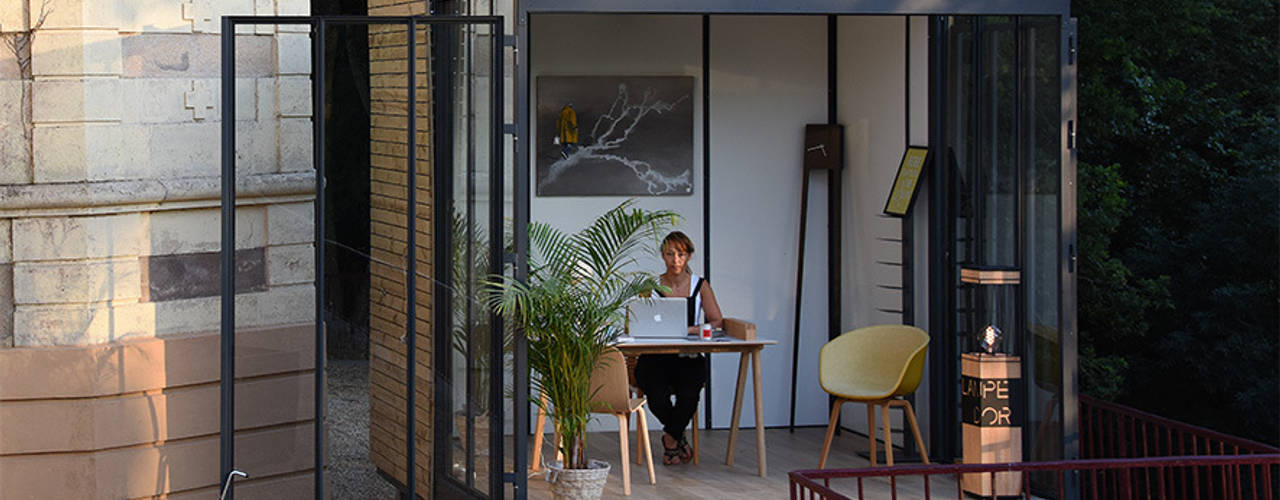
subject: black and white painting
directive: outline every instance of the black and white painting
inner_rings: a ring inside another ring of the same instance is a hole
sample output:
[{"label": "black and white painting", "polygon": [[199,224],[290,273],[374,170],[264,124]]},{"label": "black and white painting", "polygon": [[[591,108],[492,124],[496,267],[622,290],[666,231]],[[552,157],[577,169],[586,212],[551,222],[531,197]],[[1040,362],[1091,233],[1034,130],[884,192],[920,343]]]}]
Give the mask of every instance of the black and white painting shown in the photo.
[{"label": "black and white painting", "polygon": [[693,193],[693,76],[543,76],[537,78],[536,189],[537,196],[578,196],[601,195],[645,196],[689,195]]}]

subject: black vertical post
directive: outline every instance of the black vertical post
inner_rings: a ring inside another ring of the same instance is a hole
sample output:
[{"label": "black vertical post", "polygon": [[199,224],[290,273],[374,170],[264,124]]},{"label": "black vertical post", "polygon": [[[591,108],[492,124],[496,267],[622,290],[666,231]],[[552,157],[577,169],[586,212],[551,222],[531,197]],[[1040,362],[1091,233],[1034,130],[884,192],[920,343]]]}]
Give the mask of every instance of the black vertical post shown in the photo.
[{"label": "black vertical post", "polygon": [[[914,275],[913,262],[914,258],[913,225],[914,213],[908,209],[908,213],[901,218],[901,232],[900,241],[902,269],[901,276],[901,315],[903,324],[914,325]],[[904,16],[904,131],[904,150],[912,144],[911,131],[911,66],[912,62],[911,25],[912,16]],[[915,448],[915,441],[903,438],[904,461],[919,458],[918,452]],[[908,401],[914,405],[916,397],[914,393],[904,396]]]},{"label": "black vertical post", "polygon": [[[710,119],[709,115],[710,101],[710,16],[703,14],[702,19],[702,90],[703,106],[702,119],[703,131],[702,135],[703,145],[703,268],[706,279],[711,278],[711,261],[710,256],[711,244],[710,219],[711,207],[710,200],[711,194],[709,185],[711,172],[710,156]],[[704,428],[712,428],[712,390],[711,355],[707,353],[705,365],[705,399]]]},{"label": "black vertical post", "polygon": [[[514,204],[513,208],[514,264],[514,279],[522,283],[527,279],[528,269],[529,238],[528,233],[530,203],[529,144],[530,128],[529,121],[529,77],[528,66],[531,43],[529,34],[532,24],[526,10],[527,2],[517,2],[517,18],[515,22],[517,45],[515,67],[516,72],[515,91],[515,118],[517,125],[517,133],[514,143],[513,181]],[[514,333],[514,350],[512,363],[513,395],[513,431],[515,435],[513,454],[514,473],[513,494],[516,500],[523,500],[527,497],[528,439],[530,431],[528,410],[529,402],[529,378],[527,342],[523,331],[517,329]]]},{"label": "black vertical post", "polygon": [[955,208],[951,205],[950,178],[952,156],[946,142],[946,89],[949,79],[947,72],[947,16],[930,16],[928,57],[929,73],[929,167],[925,171],[929,188],[930,209],[928,214],[929,222],[929,325],[936,334],[931,336],[931,351],[938,353],[930,364],[930,448],[938,460],[945,461],[954,456],[955,432],[953,428],[956,402],[954,387],[956,382],[954,295],[952,255]]},{"label": "black vertical post", "polygon": [[323,474],[324,470],[325,404],[325,368],[326,364],[325,307],[325,225],[324,221],[325,207],[325,58],[326,21],[320,16],[312,26],[312,89],[313,161],[315,169],[314,236],[315,324],[314,399],[314,489],[316,498],[325,498]]},{"label": "black vertical post", "polygon": [[[221,104],[222,120],[221,157],[222,179],[221,218],[221,319],[220,338],[221,342],[220,427],[220,474],[216,484],[222,485],[234,468],[234,449],[235,305],[234,301],[235,289],[235,162],[235,24],[230,18],[224,17],[221,24]],[[229,488],[225,498],[230,499],[234,498],[234,487]]]},{"label": "black vertical post", "polygon": [[407,19],[408,36],[407,71],[408,104],[407,109],[407,163],[408,167],[407,196],[407,242],[406,305],[407,386],[406,403],[406,481],[409,500],[416,499],[416,416],[415,412],[416,400],[416,287],[417,262],[416,229],[417,153],[416,136],[416,50],[417,18],[412,16]]},{"label": "black vertical post", "polygon": [[[842,236],[843,232],[842,217],[842,175],[844,147],[840,147],[840,156],[834,168],[829,170],[828,183],[828,341],[840,336],[842,324]],[[831,14],[828,18],[828,67],[827,71],[828,85],[828,123],[834,125],[838,123],[838,17]],[[835,396],[828,396],[828,407],[836,402]]]},{"label": "black vertical post", "polygon": [[[490,187],[490,232],[489,237],[490,267],[489,272],[493,275],[500,275],[504,268],[505,233],[503,212],[504,174],[504,102],[503,67],[504,62],[503,23],[490,23],[492,53],[490,114],[492,130],[490,134],[490,167],[489,171]],[[490,363],[489,386],[490,429],[502,429],[504,424],[503,405],[503,391],[504,377],[502,371],[505,330],[501,315],[490,312]],[[505,432],[490,432],[490,490],[491,496],[500,496],[503,489],[504,477],[497,471],[503,471]],[[516,477],[525,475],[517,472]]]}]

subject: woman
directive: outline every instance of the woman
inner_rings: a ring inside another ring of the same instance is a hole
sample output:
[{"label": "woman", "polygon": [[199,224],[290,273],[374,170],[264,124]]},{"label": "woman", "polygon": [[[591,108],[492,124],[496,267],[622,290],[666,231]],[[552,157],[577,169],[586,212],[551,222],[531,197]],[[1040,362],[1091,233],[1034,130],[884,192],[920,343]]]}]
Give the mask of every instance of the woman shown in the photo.
[{"label": "woman", "polygon": [[[697,407],[701,388],[705,381],[705,357],[697,354],[640,355],[635,368],[636,383],[647,397],[651,411],[663,424],[662,442],[664,449],[663,464],[670,465],[689,462],[692,458],[692,449],[684,438],[684,431]],[[664,238],[661,249],[666,270],[659,278],[661,284],[670,289],[663,297],[684,297],[688,299],[687,320],[690,334],[696,334],[703,322],[709,323],[715,328],[723,328],[723,317],[710,285],[705,279],[691,273],[688,262],[694,251],[693,242],[683,233],[675,230]],[[670,400],[675,395],[674,406]]]}]

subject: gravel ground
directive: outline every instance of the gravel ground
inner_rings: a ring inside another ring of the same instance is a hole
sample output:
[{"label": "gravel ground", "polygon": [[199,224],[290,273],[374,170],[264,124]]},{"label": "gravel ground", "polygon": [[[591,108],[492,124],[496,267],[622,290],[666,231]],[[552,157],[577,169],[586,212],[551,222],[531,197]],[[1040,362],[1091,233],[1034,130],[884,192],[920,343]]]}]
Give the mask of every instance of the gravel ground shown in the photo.
[{"label": "gravel ground", "polygon": [[357,499],[394,499],[399,497],[396,489],[377,474],[374,465],[369,459],[369,394],[368,375],[369,365],[367,361],[329,360],[326,367],[328,382],[329,465],[327,470],[329,497],[336,500]]}]

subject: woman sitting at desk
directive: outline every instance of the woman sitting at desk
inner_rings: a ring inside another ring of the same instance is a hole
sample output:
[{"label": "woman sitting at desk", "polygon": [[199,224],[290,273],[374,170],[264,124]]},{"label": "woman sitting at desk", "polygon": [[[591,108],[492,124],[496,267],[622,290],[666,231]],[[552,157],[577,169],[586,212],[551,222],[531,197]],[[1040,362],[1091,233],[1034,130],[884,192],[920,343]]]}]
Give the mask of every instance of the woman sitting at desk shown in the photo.
[{"label": "woman sitting at desk", "polygon": [[[667,465],[686,463],[692,460],[692,449],[684,438],[684,429],[689,423],[698,405],[700,392],[705,380],[705,356],[698,354],[651,354],[640,356],[635,367],[636,383],[647,397],[651,411],[663,424],[662,442],[664,449],[663,463]],[[688,297],[687,322],[691,334],[698,334],[699,325],[704,321],[716,328],[723,328],[723,317],[709,282],[691,273],[687,263],[694,251],[693,242],[683,233],[675,230],[664,238],[661,249],[666,271],[659,278],[662,285],[670,288],[670,293],[664,297]],[[671,401],[671,395],[675,395],[675,405]]]}]

